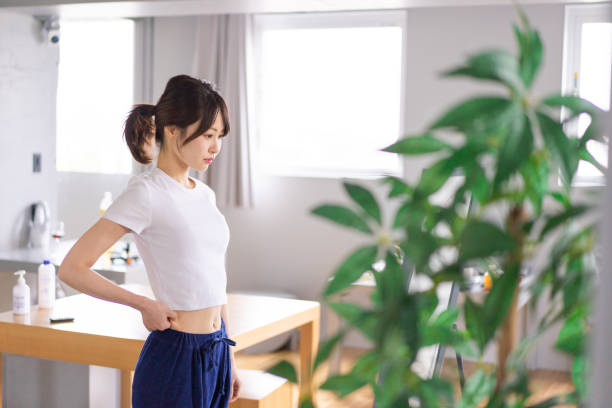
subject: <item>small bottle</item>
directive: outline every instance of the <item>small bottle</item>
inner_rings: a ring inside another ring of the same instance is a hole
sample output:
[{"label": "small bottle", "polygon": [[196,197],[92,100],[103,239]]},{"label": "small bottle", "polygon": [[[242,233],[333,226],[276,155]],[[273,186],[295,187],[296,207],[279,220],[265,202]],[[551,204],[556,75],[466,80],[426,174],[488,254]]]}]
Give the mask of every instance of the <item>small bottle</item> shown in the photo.
[{"label": "small bottle", "polygon": [[18,283],[13,287],[13,313],[20,315],[25,315],[30,313],[30,287],[26,284],[24,276],[26,272],[25,270],[20,270],[14,273],[16,275],[20,275],[18,279]]},{"label": "small bottle", "polygon": [[484,280],[483,289],[487,292],[491,290],[493,283],[491,275],[489,271],[487,271],[486,273],[485,271]]},{"label": "small bottle", "polygon": [[579,96],[578,76],[578,72],[574,72],[573,77],[573,81],[571,95],[577,97]]},{"label": "small bottle", "polygon": [[102,199],[99,204],[100,216],[102,216],[108,207],[111,205],[112,201],[112,193],[107,191],[104,194]]},{"label": "small bottle", "polygon": [[53,308],[56,296],[55,267],[49,260],[44,260],[42,264],[39,265],[38,270],[38,304],[39,308]]}]

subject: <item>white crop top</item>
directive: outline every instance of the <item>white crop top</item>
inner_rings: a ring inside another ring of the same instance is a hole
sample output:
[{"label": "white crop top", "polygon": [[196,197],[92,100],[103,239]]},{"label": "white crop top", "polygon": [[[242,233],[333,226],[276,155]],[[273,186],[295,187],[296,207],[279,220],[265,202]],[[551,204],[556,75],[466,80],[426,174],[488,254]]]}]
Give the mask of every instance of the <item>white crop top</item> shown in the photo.
[{"label": "white crop top", "polygon": [[189,189],[157,167],[152,170],[133,176],[124,191],[115,199],[102,216],[132,230],[137,248],[144,263],[151,288],[157,300],[161,301],[174,310],[195,310],[227,303],[225,257],[229,239],[229,229],[224,215],[217,209],[215,192],[203,182],[193,178],[196,188]]}]

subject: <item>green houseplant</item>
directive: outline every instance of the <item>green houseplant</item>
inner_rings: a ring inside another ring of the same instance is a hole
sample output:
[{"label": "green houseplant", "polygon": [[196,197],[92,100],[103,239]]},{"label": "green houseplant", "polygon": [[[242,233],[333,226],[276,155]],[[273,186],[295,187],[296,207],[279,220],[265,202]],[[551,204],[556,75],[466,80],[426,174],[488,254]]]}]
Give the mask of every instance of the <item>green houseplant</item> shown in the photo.
[{"label": "green houseplant", "polygon": [[[592,205],[575,203],[569,192],[580,158],[604,169],[586,150],[587,140],[601,140],[600,122],[601,110],[582,98],[557,94],[537,97],[530,92],[542,59],[543,48],[538,32],[532,28],[525,13],[517,6],[521,25],[514,25],[518,56],[496,48],[469,56],[463,65],[443,73],[447,78],[460,76],[499,84],[504,94],[469,98],[446,111],[421,134],[407,136],[381,150],[406,155],[433,155],[434,160],[413,186],[396,177],[385,177],[380,181],[389,185],[388,200],[401,200],[390,231],[382,227],[381,210],[373,194],[362,186],[344,181],[343,185],[355,206],[324,204],[312,209],[313,214],[371,237],[372,243],[356,249],[341,262],[323,292],[324,301],[349,325],[321,344],[311,370],[317,370],[350,327],[356,329],[373,342],[374,348],[359,358],[348,374],[330,376],[319,388],[335,391],[340,397],[370,383],[378,407],[406,407],[416,401],[422,407],[452,406],[527,407],[530,394],[524,356],[540,335],[557,322],[563,323],[555,347],[574,357],[572,373],[576,391],[533,406],[545,407],[561,401],[580,403],[585,398],[587,357],[585,350],[591,290],[595,269],[592,258],[596,222],[584,218],[594,213]],[[497,371],[489,374],[481,368],[468,378],[460,401],[454,401],[452,384],[442,378],[420,378],[411,368],[420,349],[435,344],[447,345],[469,356],[481,359],[486,346],[497,337],[499,341]],[[464,283],[464,267],[495,258],[502,271],[481,305],[467,299],[463,305],[434,314],[438,301],[436,286],[444,282]],[[516,302],[521,269],[540,251],[547,251],[547,264],[535,271],[532,302],[546,294],[551,301],[535,333],[516,345],[512,341],[516,316]],[[354,304],[330,301],[330,296],[348,287],[381,258],[385,269],[373,272],[376,282],[371,309]],[[404,260],[414,266],[415,273],[430,277],[433,288],[408,293]],[[446,206],[431,204],[430,197],[458,174],[462,181]],[[582,138],[567,136],[564,125],[582,114],[590,115],[591,123]],[[284,360],[267,370],[296,382],[296,370]],[[493,206],[505,208],[502,226],[486,220],[484,213]],[[452,328],[461,311],[466,321],[465,331]],[[464,208],[471,199],[478,209],[468,217]],[[310,395],[300,401],[300,407],[315,406]],[[456,256],[441,260],[440,252],[450,248]],[[562,107],[568,113],[561,122],[559,113]],[[549,183],[558,174],[563,183]]]}]

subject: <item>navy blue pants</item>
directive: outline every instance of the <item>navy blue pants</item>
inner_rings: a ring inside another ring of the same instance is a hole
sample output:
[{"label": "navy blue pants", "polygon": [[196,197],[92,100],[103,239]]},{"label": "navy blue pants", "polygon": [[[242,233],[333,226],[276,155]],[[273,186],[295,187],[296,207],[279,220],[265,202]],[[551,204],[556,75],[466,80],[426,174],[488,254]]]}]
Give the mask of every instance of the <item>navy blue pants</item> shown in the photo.
[{"label": "navy blue pants", "polygon": [[231,366],[230,345],[237,344],[227,337],[225,323],[222,318],[222,326],[220,330],[210,333],[198,334],[179,331],[169,328],[162,331],[156,330],[150,332],[140,353],[134,372],[132,387],[132,408],[174,407],[179,408],[227,408],[229,403],[231,382]]}]

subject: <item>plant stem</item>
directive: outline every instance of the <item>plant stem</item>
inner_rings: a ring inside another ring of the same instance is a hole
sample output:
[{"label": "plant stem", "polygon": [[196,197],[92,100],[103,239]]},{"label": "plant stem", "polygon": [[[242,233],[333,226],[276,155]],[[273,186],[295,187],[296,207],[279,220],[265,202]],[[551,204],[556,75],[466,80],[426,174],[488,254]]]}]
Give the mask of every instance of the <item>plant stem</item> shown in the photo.
[{"label": "plant stem", "polygon": [[[498,361],[497,372],[496,393],[500,390],[507,378],[506,366],[506,362],[509,356],[516,347],[518,314],[517,305],[519,289],[519,282],[515,282],[511,303],[499,333],[498,346]],[[506,260],[506,265],[518,267],[517,280],[520,280],[520,272],[523,259],[523,253],[525,237],[523,226],[526,216],[522,203],[518,203],[511,208],[508,214],[506,222],[508,233],[515,239],[517,246],[515,250],[509,254]]]},{"label": "plant stem", "polygon": [[519,289],[517,285],[514,291],[511,304],[505,319],[501,327],[498,345],[498,358],[497,375],[496,392],[500,390],[507,378],[506,367],[506,362],[509,356],[516,347],[516,334],[518,317],[517,302]]}]

